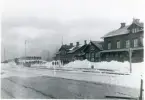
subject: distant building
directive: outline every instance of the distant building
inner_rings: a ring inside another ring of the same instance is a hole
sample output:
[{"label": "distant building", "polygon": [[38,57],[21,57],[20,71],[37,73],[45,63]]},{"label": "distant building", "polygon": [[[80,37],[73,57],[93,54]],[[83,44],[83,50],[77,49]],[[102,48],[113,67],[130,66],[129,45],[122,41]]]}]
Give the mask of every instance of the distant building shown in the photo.
[{"label": "distant building", "polygon": [[76,58],[75,54],[76,55],[78,51],[78,49],[82,47],[79,43],[80,42],[76,42],[76,45],[73,45],[73,43],[70,43],[70,45],[62,45],[59,50],[56,54],[55,56],[55,60],[61,60],[62,63],[65,64],[70,62],[71,61],[75,60]]},{"label": "distant building", "polygon": [[67,54],[68,54],[69,63],[70,61],[79,60],[84,60],[85,59],[85,55],[84,50],[85,49],[87,45],[87,41],[85,40],[83,45],[80,45],[79,42],[76,42],[76,46],[75,46],[72,48],[70,50]]},{"label": "distant building", "polygon": [[100,52],[101,60],[106,61],[106,60],[109,61],[113,60],[124,61],[129,60],[129,48],[131,48],[132,54],[132,62],[138,62],[143,61],[143,44],[144,30],[143,23],[139,22],[139,19],[133,19],[133,22],[129,25],[126,26],[125,23],[121,23],[120,29],[114,30],[110,32],[104,36],[103,35],[104,43],[104,50]]},{"label": "distant building", "polygon": [[[58,52],[56,54],[54,58],[56,60],[61,60],[62,63],[65,64],[75,60],[81,60],[88,59],[90,61],[99,61],[99,57],[98,59],[99,56],[96,57],[96,54],[97,56],[102,49],[103,51],[102,43],[104,42],[94,41],[90,41],[89,45],[88,43],[87,45],[87,41],[85,40],[83,45],[80,45],[79,42],[76,42],[76,43],[75,47],[71,42],[70,45],[62,45]],[[94,58],[93,56],[94,53]],[[93,59],[95,60],[92,60]]]},{"label": "distant building", "polygon": [[23,57],[17,58],[20,60],[41,60],[42,58],[38,56],[25,56],[27,57]]},{"label": "distant building", "polygon": [[23,57],[17,58],[19,64],[23,64],[27,63],[32,64],[39,64],[46,63],[46,61],[43,61],[41,57],[35,56],[26,56],[28,57]]}]

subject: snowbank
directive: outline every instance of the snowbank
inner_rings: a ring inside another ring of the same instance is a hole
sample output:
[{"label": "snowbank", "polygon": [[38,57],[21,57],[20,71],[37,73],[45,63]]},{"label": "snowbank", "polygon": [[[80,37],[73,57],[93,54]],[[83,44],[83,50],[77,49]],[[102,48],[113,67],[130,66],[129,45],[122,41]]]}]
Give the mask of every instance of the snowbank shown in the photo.
[{"label": "snowbank", "polygon": [[13,60],[12,62],[6,63],[1,63],[1,66],[5,68],[12,67],[16,67],[17,66],[15,62]]},{"label": "snowbank", "polygon": [[[107,62],[90,62],[86,60],[82,61],[75,61],[68,64],[63,67],[68,68],[80,69],[80,68],[84,69],[88,68],[91,69],[91,66],[94,65],[94,70],[105,72],[105,70],[111,70],[115,72],[113,73],[124,73],[129,75],[116,75],[114,74],[116,76],[112,77],[110,76],[114,75],[108,74],[107,77],[103,77],[97,78],[97,81],[100,82],[111,84],[119,85],[123,86],[136,88],[140,88],[140,81],[142,77],[143,79],[144,72],[143,74],[144,70],[144,62],[138,63],[132,63],[132,72],[130,75],[130,66],[129,62],[119,62],[115,61]],[[102,73],[96,73],[96,75],[100,75],[105,75]],[[108,77],[109,77],[111,78],[109,79],[105,79]],[[95,80],[94,78],[93,80]]]},{"label": "snowbank", "polygon": [[[82,61],[76,60],[78,61],[71,62],[63,67],[70,68],[91,68],[92,64],[93,65],[95,69],[100,70],[108,70],[112,71],[111,70],[116,72],[125,73],[129,73],[130,71],[130,66],[129,62],[125,61],[127,62],[110,61],[112,62],[90,62],[87,60]],[[141,73],[141,72],[143,69],[144,64],[143,62],[141,63],[132,63],[132,72],[135,73]]]}]

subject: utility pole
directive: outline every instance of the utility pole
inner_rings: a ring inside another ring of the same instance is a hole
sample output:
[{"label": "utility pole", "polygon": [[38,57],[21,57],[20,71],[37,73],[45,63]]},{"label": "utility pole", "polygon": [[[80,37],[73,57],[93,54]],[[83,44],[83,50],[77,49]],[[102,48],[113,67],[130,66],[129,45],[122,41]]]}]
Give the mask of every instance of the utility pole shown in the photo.
[{"label": "utility pole", "polygon": [[143,100],[143,90],[144,92],[143,87],[143,80],[141,76],[141,82],[140,89],[140,93],[139,100]]},{"label": "utility pole", "polygon": [[25,39],[25,64],[26,62],[26,43],[27,41]]},{"label": "utility pole", "polygon": [[130,69],[130,73],[132,73],[132,56],[131,43],[131,36],[129,34],[129,57]]},{"label": "utility pole", "polygon": [[130,46],[129,49],[129,57],[130,69],[130,73],[132,73],[132,52]]},{"label": "utility pole", "polygon": [[62,46],[63,44],[63,35],[62,37]]},{"label": "utility pole", "polygon": [[4,50],[4,62],[6,60],[5,53],[5,47]]}]

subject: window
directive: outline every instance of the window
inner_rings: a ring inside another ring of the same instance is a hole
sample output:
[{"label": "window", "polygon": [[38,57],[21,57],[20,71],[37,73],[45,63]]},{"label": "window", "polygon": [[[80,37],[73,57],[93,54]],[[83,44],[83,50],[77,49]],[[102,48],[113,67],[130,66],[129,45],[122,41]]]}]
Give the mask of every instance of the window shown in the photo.
[{"label": "window", "polygon": [[120,41],[117,41],[117,48],[120,48]]},{"label": "window", "polygon": [[134,43],[133,41],[134,44],[134,47],[138,47],[138,39],[134,39]]},{"label": "window", "polygon": [[107,53],[106,58],[107,61],[109,57],[109,56]]},{"label": "window", "polygon": [[136,31],[136,27],[134,30],[134,33],[136,33],[137,29]]},{"label": "window", "polygon": [[88,54],[86,54],[86,58],[88,58]]},{"label": "window", "polygon": [[136,32],[139,32],[139,28],[136,28]]},{"label": "window", "polygon": [[96,57],[99,57],[99,53],[96,53]]},{"label": "window", "polygon": [[132,33],[135,33],[134,29],[132,29]]},{"label": "window", "polygon": [[132,31],[132,33],[135,33],[139,31],[139,28],[133,28]]},{"label": "window", "polygon": [[130,47],[130,43],[128,39],[126,42],[126,48],[129,48]]},{"label": "window", "polygon": [[89,58],[89,54],[87,52],[86,56],[87,60]]},{"label": "window", "polygon": [[94,46],[91,46],[91,50],[95,50]]},{"label": "window", "polygon": [[143,38],[144,37],[140,37],[140,41],[142,46],[144,45]]},{"label": "window", "polygon": [[94,57],[94,53],[92,53],[91,57]]},{"label": "window", "polygon": [[91,61],[94,62],[94,58],[91,58]]},{"label": "window", "polygon": [[108,49],[111,49],[111,43],[108,43]]}]

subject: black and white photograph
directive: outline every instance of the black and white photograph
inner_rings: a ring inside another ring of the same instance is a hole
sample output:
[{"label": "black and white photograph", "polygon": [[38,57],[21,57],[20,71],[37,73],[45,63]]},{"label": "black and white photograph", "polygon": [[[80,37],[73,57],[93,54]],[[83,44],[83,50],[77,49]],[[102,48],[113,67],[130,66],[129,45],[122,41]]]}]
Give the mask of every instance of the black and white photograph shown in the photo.
[{"label": "black and white photograph", "polygon": [[0,21],[1,27],[1,99],[74,99],[119,100],[144,100],[144,47],[144,6],[144,0],[2,0],[1,23]]}]

